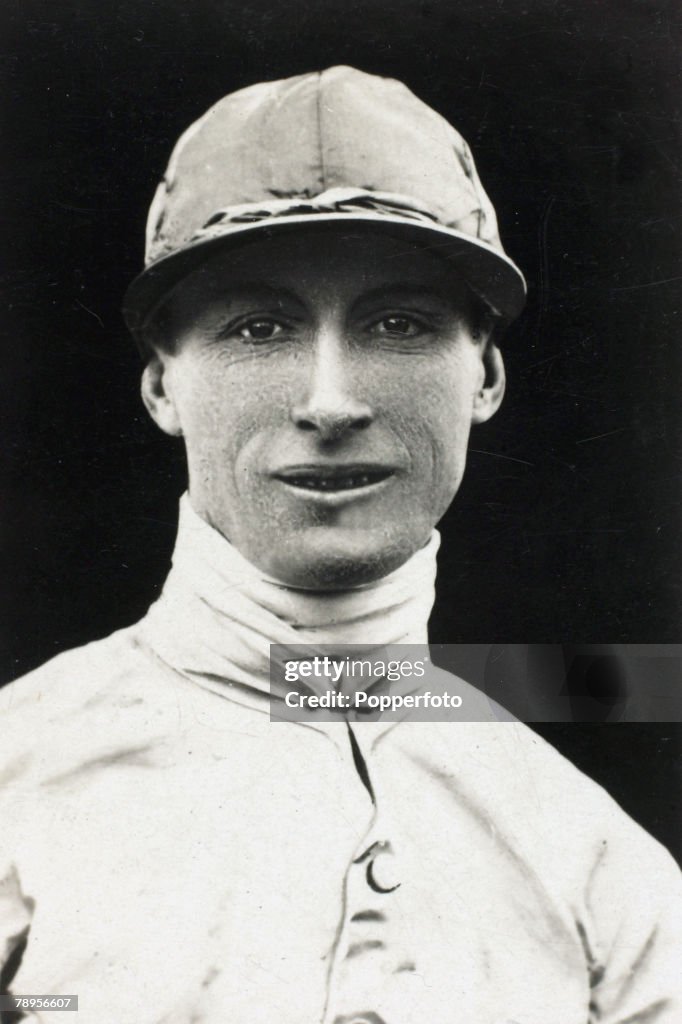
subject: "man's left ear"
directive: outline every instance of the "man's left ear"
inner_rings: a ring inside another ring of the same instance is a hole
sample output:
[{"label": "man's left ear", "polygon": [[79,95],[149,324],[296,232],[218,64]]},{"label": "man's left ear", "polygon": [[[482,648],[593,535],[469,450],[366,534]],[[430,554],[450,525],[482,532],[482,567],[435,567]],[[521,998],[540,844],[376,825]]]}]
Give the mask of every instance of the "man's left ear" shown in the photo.
[{"label": "man's left ear", "polygon": [[481,355],[483,378],[481,386],[474,396],[472,415],[472,424],[478,424],[486,422],[498,409],[504,396],[506,380],[503,360],[501,352],[493,340],[489,338]]}]

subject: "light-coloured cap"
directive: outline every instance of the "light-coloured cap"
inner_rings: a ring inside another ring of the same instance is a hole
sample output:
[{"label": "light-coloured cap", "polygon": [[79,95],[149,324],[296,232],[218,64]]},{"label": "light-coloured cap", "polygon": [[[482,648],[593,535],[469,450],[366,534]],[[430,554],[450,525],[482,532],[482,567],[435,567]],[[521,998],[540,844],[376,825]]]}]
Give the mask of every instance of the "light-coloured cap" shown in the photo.
[{"label": "light-coloured cap", "polygon": [[399,82],[340,66],[279,81],[257,84],[224,97],[180,137],[149,210],[144,271],[128,287],[122,311],[131,330],[138,335],[150,313],[171,288],[217,249],[246,242],[254,236],[341,221],[409,238],[453,261],[472,289],[500,316],[510,321],[521,312],[527,290],[522,273],[505,254],[499,236],[495,211],[481,184],[467,143],[451,125]]}]

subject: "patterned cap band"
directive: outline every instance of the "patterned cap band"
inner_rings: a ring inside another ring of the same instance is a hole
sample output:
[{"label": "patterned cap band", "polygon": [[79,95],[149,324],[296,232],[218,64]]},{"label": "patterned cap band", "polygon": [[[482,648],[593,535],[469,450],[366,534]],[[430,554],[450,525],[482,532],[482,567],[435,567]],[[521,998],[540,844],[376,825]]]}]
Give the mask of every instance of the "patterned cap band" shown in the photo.
[{"label": "patterned cap band", "polygon": [[332,188],[316,196],[276,199],[269,203],[245,204],[216,212],[189,241],[193,242],[210,238],[222,233],[225,224],[247,224],[284,216],[317,215],[327,213],[338,214],[371,212],[434,224],[438,224],[438,218],[424,208],[419,208],[413,199],[395,194],[372,192],[356,189]]}]

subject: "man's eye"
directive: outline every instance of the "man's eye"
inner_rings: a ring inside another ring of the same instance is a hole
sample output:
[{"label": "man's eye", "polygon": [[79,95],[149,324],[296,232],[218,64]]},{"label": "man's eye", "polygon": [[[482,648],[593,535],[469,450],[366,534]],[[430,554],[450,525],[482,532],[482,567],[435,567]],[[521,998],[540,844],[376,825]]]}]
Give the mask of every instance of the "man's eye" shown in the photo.
[{"label": "man's eye", "polygon": [[237,328],[235,332],[242,340],[249,342],[264,342],[273,340],[279,336],[283,331],[283,325],[274,320],[269,318],[255,318],[244,323]]},{"label": "man's eye", "polygon": [[391,316],[386,316],[375,322],[372,326],[373,331],[383,336],[399,338],[405,338],[417,336],[423,329],[421,324],[412,317],[401,315],[393,315]]}]

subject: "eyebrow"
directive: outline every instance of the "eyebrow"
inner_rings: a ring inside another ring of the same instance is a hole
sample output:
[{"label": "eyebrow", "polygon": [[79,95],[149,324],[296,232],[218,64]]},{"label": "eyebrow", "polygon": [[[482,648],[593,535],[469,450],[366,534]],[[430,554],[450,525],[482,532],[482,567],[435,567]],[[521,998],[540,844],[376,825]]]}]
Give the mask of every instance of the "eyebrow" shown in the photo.
[{"label": "eyebrow", "polygon": [[[299,293],[287,287],[246,279],[234,278],[223,287],[217,287],[211,291],[211,299],[226,299],[231,303],[239,301],[243,297],[254,297],[283,305],[287,303],[293,303],[300,307],[308,308],[305,287]],[[352,303],[351,312],[356,313],[358,309],[382,302],[395,302],[406,297],[431,299],[456,310],[458,304],[440,289],[429,285],[406,281],[397,281],[375,287],[361,293]]]},{"label": "eyebrow", "polygon": [[449,305],[456,305],[451,298],[441,290],[429,285],[425,285],[407,282],[396,282],[376,287],[365,292],[354,301],[353,308],[365,304],[370,304],[375,302],[393,300],[402,296],[421,298],[430,298]]},{"label": "eyebrow", "polygon": [[270,300],[295,302],[299,305],[303,304],[303,299],[293,291],[284,287],[259,282],[244,280],[233,280],[223,288],[217,288],[211,292],[211,298],[228,298],[231,302],[239,299],[241,293],[263,296]]}]

